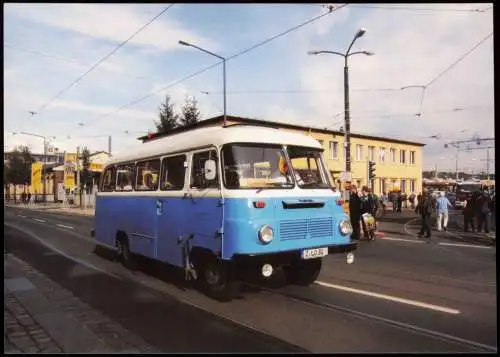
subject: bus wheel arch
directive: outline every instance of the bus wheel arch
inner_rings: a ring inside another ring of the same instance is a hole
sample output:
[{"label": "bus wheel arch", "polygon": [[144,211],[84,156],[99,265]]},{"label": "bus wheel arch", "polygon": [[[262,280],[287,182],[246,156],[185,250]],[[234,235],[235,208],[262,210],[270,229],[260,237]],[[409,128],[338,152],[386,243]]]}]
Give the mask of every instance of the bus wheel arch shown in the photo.
[{"label": "bus wheel arch", "polygon": [[220,301],[229,301],[235,296],[239,289],[240,284],[235,275],[235,269],[231,269],[231,262],[222,260],[218,257],[210,250],[202,247],[193,247],[190,254],[191,260],[194,264],[201,287],[208,295]]},{"label": "bus wheel arch", "polygon": [[129,268],[133,268],[133,258],[132,254],[130,250],[130,246],[128,237],[126,233],[122,231],[117,231],[115,241],[115,245],[117,249],[117,259],[121,261],[123,265]]}]

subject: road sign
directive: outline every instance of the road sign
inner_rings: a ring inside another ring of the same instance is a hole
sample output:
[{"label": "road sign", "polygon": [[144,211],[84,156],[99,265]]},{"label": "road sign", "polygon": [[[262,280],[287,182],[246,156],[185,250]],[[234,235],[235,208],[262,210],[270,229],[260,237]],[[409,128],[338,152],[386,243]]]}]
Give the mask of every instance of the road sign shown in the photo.
[{"label": "road sign", "polygon": [[341,181],[350,181],[352,180],[352,176],[351,172],[342,172],[341,175]]}]

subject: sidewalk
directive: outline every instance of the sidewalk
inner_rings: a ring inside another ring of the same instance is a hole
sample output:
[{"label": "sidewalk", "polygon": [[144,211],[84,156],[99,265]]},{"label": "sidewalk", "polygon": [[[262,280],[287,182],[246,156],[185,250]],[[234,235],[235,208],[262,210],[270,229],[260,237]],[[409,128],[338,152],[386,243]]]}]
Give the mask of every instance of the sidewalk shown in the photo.
[{"label": "sidewalk", "polygon": [[4,254],[4,353],[137,353],[158,352],[138,337],[104,315],[83,302],[77,297],[20,259],[10,254]]},{"label": "sidewalk", "polygon": [[82,209],[82,208],[75,206],[65,206],[60,203],[38,203],[29,205],[9,203],[5,207],[9,207],[25,209],[40,211],[57,212],[64,212],[74,214],[89,216],[95,216],[95,207]]}]

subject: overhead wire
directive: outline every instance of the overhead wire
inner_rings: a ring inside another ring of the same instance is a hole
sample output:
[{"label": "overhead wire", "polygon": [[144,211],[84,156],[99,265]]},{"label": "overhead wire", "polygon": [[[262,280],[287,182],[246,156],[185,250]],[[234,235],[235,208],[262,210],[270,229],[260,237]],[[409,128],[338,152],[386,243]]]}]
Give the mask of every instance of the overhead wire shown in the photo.
[{"label": "overhead wire", "polygon": [[[87,67],[92,66],[87,63],[84,63],[76,59],[61,57],[56,55],[28,49],[22,48],[8,44],[4,44],[4,47],[29,54],[50,59],[68,63],[83,67]],[[148,78],[144,76],[138,75],[140,76],[130,76],[125,73],[120,73],[121,76],[127,76],[133,79],[142,80],[153,80],[152,78]],[[94,68],[97,70],[103,70],[111,72],[109,69],[104,68],[100,67],[101,68]],[[58,72],[53,72],[56,73]]]},{"label": "overhead wire", "polygon": [[[174,81],[160,88],[119,107],[113,111],[102,115],[86,123],[87,126],[99,120],[112,115],[124,109],[132,106],[158,93],[162,92],[201,74],[211,69],[221,65],[222,61],[219,61],[213,64],[180,79]],[[236,58],[270,42],[287,34],[333,13],[347,6],[349,4],[343,4],[334,8],[330,8],[328,12],[316,16],[302,23],[264,40],[254,45],[231,56],[226,58],[226,62]]]},{"label": "overhead wire", "polygon": [[446,8],[431,8],[408,6],[395,6],[387,5],[389,6],[379,5],[357,4],[351,4],[356,8],[371,8],[375,9],[396,10],[417,11],[440,12],[450,12],[473,13],[483,13],[489,10],[492,6],[488,8],[484,9],[475,8],[471,9]]},{"label": "overhead wire", "polygon": [[116,47],[110,52],[94,64],[91,68],[81,75],[69,85],[59,92],[53,97],[39,108],[37,112],[39,113],[55,100],[75,85],[115,53],[137,35],[172,7],[175,3],[172,3],[155,16],[145,24],[143,25],[130,36]]}]

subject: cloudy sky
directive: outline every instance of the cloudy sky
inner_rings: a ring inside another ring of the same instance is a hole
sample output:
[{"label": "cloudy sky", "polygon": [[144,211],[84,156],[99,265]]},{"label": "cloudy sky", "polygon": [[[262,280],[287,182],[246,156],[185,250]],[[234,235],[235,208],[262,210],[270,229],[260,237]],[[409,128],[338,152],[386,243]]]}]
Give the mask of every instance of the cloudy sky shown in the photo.
[{"label": "cloudy sky", "polygon": [[[228,57],[328,11],[323,6],[312,4],[176,4],[77,83],[67,89],[74,81],[164,9],[169,4],[4,4],[4,150],[26,143],[36,152],[43,151],[42,139],[12,133],[21,131],[56,137],[52,143],[61,150],[76,151],[76,145],[87,145],[91,151],[107,150],[107,136],[112,135],[114,153],[142,145],[135,139],[153,129],[159,105],[168,93],[179,110],[186,95],[196,97],[204,119],[222,113],[222,66],[217,66],[178,84],[173,83],[216,63],[217,59],[191,48],[179,46],[177,40],[183,40]],[[343,95],[343,58],[332,55],[307,56],[309,50],[345,51],[358,28],[367,28],[366,34],[356,41],[353,50],[372,51],[375,56],[355,55],[349,59],[351,97],[352,131],[419,141],[427,144],[424,153],[425,167],[455,170],[454,148],[445,149],[443,144],[455,140],[467,140],[475,136],[490,138],[494,133],[493,44],[493,18],[492,3],[461,4],[349,5],[227,62],[228,86],[228,114],[337,129],[342,125]],[[460,152],[460,168],[478,170],[485,167],[485,149]],[[481,41],[483,42],[456,64],[452,65]],[[417,87],[401,90],[402,86],[427,86],[424,90]]]}]

